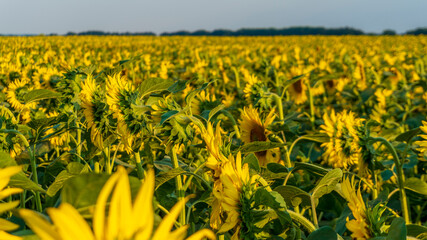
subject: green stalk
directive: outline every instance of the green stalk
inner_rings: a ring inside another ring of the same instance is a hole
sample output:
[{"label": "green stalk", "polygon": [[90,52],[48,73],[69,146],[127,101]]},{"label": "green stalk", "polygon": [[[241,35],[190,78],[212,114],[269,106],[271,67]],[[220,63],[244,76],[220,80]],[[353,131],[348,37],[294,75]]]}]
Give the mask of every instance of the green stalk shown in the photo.
[{"label": "green stalk", "polygon": [[[77,155],[80,156],[81,156],[81,132],[80,125],[77,115],[76,111],[75,113],[76,116],[75,121],[75,122],[77,130]],[[80,158],[79,157],[78,162],[80,162]]]},{"label": "green stalk", "polygon": [[406,223],[406,224],[410,224],[411,223],[409,215],[407,200],[407,196],[406,195],[404,186],[405,178],[403,170],[403,165],[399,158],[397,153],[395,149],[391,143],[384,138],[380,137],[371,137],[370,140],[376,142],[380,142],[384,144],[388,149],[391,153],[396,166],[398,182],[398,185],[400,194],[400,198],[403,216]]},{"label": "green stalk", "polygon": [[310,107],[310,120],[312,124],[313,129],[314,128],[315,116],[314,110],[314,106],[313,97],[311,89],[311,84],[309,83],[307,84],[308,88],[309,101]]},{"label": "green stalk", "polygon": [[276,102],[277,107],[279,112],[279,118],[282,123],[284,121],[284,117],[283,108],[281,97],[276,94],[272,93],[272,95],[274,99]]},{"label": "green stalk", "polygon": [[109,147],[107,147],[104,149],[105,165],[105,172],[109,174],[113,173],[112,172],[112,169],[110,157],[110,151]]},{"label": "green stalk", "polygon": [[[178,197],[178,201],[184,200],[185,194],[183,190],[182,180],[180,175],[176,176],[176,182],[175,180],[176,189]],[[174,145],[172,148],[172,163],[174,168],[179,168],[178,160],[177,155],[177,151],[178,145]],[[185,207],[183,207],[182,210],[181,214],[179,216],[179,222],[183,227],[185,224]]]},{"label": "green stalk", "polygon": [[[30,163],[32,171],[32,180],[36,183],[37,187],[39,185],[38,180],[37,168],[35,155],[34,153],[34,149],[31,149],[31,148],[27,140],[21,133],[17,132],[16,131],[17,136],[23,141],[24,145],[28,150],[30,155]],[[35,198],[37,211],[42,212],[42,208],[40,194],[38,191],[34,191],[35,193]]]},{"label": "green stalk", "polygon": [[140,155],[140,154],[139,151],[135,152],[135,158],[137,173],[138,177],[140,180],[143,179],[144,175],[144,172],[142,167]]},{"label": "green stalk", "polygon": [[314,225],[316,229],[319,227],[318,224],[318,222],[316,210],[314,199],[313,197],[310,197],[311,203],[312,213],[312,217]]},{"label": "green stalk", "polygon": [[225,110],[221,110],[221,113],[228,117],[232,123],[233,127],[234,131],[235,129],[236,136],[239,140],[241,136],[240,134],[240,131],[238,127],[237,123],[235,119],[231,113]]}]

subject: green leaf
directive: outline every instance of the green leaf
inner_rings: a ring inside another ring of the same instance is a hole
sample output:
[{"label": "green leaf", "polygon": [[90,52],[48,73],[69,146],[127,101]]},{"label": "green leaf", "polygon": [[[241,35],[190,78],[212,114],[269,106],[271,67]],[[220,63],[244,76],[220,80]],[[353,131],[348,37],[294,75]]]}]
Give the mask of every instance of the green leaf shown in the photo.
[{"label": "green leaf", "polygon": [[279,186],[274,189],[274,191],[278,192],[284,199],[287,205],[295,207],[300,205],[300,203],[303,207],[310,206],[311,206],[311,196],[306,192],[301,189],[294,186],[287,185],[285,186]]},{"label": "green leaf", "polygon": [[418,239],[422,239],[419,236],[424,233],[427,233],[427,227],[419,225],[412,224],[408,224],[407,226],[406,224],[407,232],[408,236],[417,237]]},{"label": "green leaf", "polygon": [[324,240],[328,239],[329,240],[343,240],[343,238],[338,234],[329,226],[323,226],[311,233],[307,238],[307,240],[316,240],[320,239]]},{"label": "green leaf", "polygon": [[242,165],[243,167],[243,164],[248,163],[249,167],[250,168],[258,172],[260,171],[260,168],[258,158],[254,155],[256,154],[250,153],[249,155],[245,157],[242,163]]},{"label": "green leaf", "polygon": [[55,180],[49,187],[47,191],[47,195],[51,196],[51,197],[55,195],[63,186],[65,181],[69,179],[82,173],[87,173],[88,171],[88,165],[84,165],[80,163],[76,162],[72,162],[67,165],[67,169],[60,172],[55,179]]},{"label": "green leaf", "polygon": [[281,147],[285,145],[285,144],[273,142],[263,141],[257,141],[249,143],[248,143],[242,146],[238,151],[239,151],[243,153],[248,153],[265,151],[271,149]]},{"label": "green leaf", "polygon": [[330,171],[322,178],[316,186],[313,191],[312,196],[314,199],[318,199],[324,195],[329,193],[333,191],[335,187],[342,178],[343,175],[342,170],[337,168]]},{"label": "green leaf", "polygon": [[405,132],[399,135],[395,138],[395,141],[406,142],[408,142],[420,132],[420,130],[421,129],[417,128]]},{"label": "green leaf", "polygon": [[[99,194],[104,185],[110,176],[105,174],[88,173],[75,176],[66,180],[62,189],[61,194],[62,201],[71,204],[85,216],[90,215],[89,208],[95,205]],[[129,176],[130,185],[132,197],[136,196],[141,184],[140,180],[134,177]]]},{"label": "green leaf", "polygon": [[399,217],[400,218],[395,218],[392,222],[390,226],[388,234],[386,238],[386,240],[406,240],[407,232],[407,231],[404,219]]},{"label": "green leaf", "polygon": [[186,171],[179,167],[180,168],[175,168],[170,170],[166,172],[163,172],[156,176],[155,179],[155,188],[156,190],[163,184],[181,174],[186,173]]},{"label": "green leaf", "polygon": [[176,110],[172,110],[170,111],[169,111],[165,113],[161,116],[161,119],[160,124],[162,124],[166,121],[171,118],[175,115],[179,113],[180,112]]},{"label": "green leaf", "polygon": [[225,105],[221,104],[217,106],[209,112],[208,121],[209,122],[212,117],[220,111],[224,109],[225,107]]},{"label": "green leaf", "polygon": [[139,91],[141,95],[141,99],[146,96],[152,93],[157,92],[161,92],[166,90],[174,84],[172,80],[165,79],[159,78],[150,78],[141,82],[138,88]]},{"label": "green leaf", "polygon": [[285,89],[289,86],[298,81],[306,75],[304,74],[302,75],[297,76],[285,81],[283,85],[284,90]]},{"label": "green leaf", "polygon": [[267,169],[272,172],[275,173],[287,173],[289,172],[287,168],[281,164],[277,163],[268,163],[267,165]]},{"label": "green leaf", "polygon": [[321,133],[317,133],[319,134],[315,134],[305,135],[300,137],[299,140],[307,140],[321,143],[328,142],[329,140],[329,136],[327,134]]},{"label": "green leaf", "polygon": [[[24,172],[23,173],[22,171],[17,174],[11,177],[8,186],[19,188],[26,190],[39,191],[37,192],[45,193],[45,190],[31,180],[26,176]],[[11,158],[9,154],[5,153],[4,151],[0,151],[0,168],[4,168],[10,166],[17,166],[17,165],[16,161]]]},{"label": "green leaf", "polygon": [[294,167],[293,170],[294,171],[302,169],[307,171],[316,176],[321,177],[328,173],[328,170],[324,168],[314,164],[308,163],[304,163],[296,162]]},{"label": "green leaf", "polygon": [[46,89],[36,89],[27,93],[24,97],[24,102],[27,104],[36,101],[44,99],[57,98],[62,96],[60,93]]},{"label": "green leaf", "polygon": [[427,183],[418,178],[412,177],[414,178],[409,178],[405,180],[404,187],[409,190],[423,195],[427,196]]},{"label": "green leaf", "polygon": [[170,86],[167,90],[172,93],[177,93],[185,89],[188,82],[187,80],[179,80],[177,81]]},{"label": "green leaf", "polygon": [[269,191],[264,188],[260,188],[256,191],[255,196],[255,204],[256,206],[263,205],[270,207],[274,209],[286,208],[286,204],[282,196],[277,192],[273,191]]}]

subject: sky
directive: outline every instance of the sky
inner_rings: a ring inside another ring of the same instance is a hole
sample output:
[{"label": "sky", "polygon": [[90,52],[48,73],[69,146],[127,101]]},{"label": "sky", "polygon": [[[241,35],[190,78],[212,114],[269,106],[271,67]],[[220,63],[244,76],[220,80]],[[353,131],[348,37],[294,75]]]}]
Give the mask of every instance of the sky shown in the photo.
[{"label": "sky", "polygon": [[296,26],[351,27],[367,32],[380,33],[386,29],[392,29],[399,33],[420,27],[427,27],[427,0],[153,0],[149,1],[145,0],[0,0],[0,34],[47,34],[54,33],[61,34],[91,30],[99,30],[109,32],[144,32],[151,31],[155,33],[169,32],[182,30],[193,31],[201,29],[209,30],[220,29],[236,30],[242,28],[282,28]]}]

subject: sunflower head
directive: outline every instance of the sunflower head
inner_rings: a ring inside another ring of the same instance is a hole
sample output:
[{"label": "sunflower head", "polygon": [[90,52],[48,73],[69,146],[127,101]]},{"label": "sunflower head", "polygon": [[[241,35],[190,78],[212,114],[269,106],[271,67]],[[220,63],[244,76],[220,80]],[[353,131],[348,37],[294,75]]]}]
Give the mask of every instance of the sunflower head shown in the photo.
[{"label": "sunflower head", "polygon": [[[308,97],[307,96],[307,87],[305,82],[305,78],[301,78],[295,82],[288,87],[289,94],[291,98],[295,103],[296,104],[301,104],[307,101]],[[304,69],[301,67],[292,66],[294,67],[291,67],[288,74],[288,78],[291,79],[295,77],[299,76],[305,73]]]},{"label": "sunflower head", "polygon": [[266,85],[261,81],[254,75],[246,75],[244,78],[245,82],[246,80],[246,85],[243,91],[244,92],[246,101],[253,104],[254,105],[266,109],[268,106],[268,100],[269,98],[267,96],[269,91]]},{"label": "sunflower head", "polygon": [[326,149],[323,155],[323,162],[335,168],[340,168],[349,169],[350,167],[357,166],[359,161],[362,161],[363,154],[362,150],[364,134],[363,125],[363,119],[356,118],[352,112],[343,111],[343,112],[336,114],[333,110],[330,115],[324,114],[324,125],[321,126],[321,132],[326,133],[329,137],[329,141],[321,145]]},{"label": "sunflower head", "polygon": [[[251,106],[247,108],[245,107],[239,120],[240,129],[242,130],[241,139],[244,143],[249,143],[259,141],[269,141],[268,135],[272,133],[268,130],[268,126],[273,122],[275,118],[274,111],[271,111],[263,121],[261,119],[259,114],[257,110]],[[256,152],[255,154],[259,161],[262,166],[266,166],[267,163],[272,162],[278,162],[280,159],[280,155],[278,149],[272,149],[264,151]]]},{"label": "sunflower head", "polygon": [[214,94],[210,94],[207,90],[204,90],[194,97],[192,102],[191,107],[192,114],[201,115],[203,116],[211,110],[218,106],[220,103],[220,101],[216,99],[215,95]]},{"label": "sunflower head", "polygon": [[[22,151],[19,137],[17,137],[14,134],[0,133],[0,149],[6,152],[9,152],[10,156],[13,158],[21,153]],[[13,129],[17,130],[18,128],[18,122],[11,111],[7,108],[3,106],[0,106],[0,129]]]},{"label": "sunflower head", "polygon": [[418,145],[417,151],[418,150],[420,154],[419,155],[421,159],[427,159],[427,121],[422,121],[422,125],[420,128],[422,134],[418,135],[422,140],[414,142],[414,144]]},{"label": "sunflower head", "polygon": [[90,74],[82,84],[82,89],[80,93],[80,97],[85,118],[86,119],[87,127],[90,131],[91,139],[95,146],[101,149],[105,148],[104,147],[104,140],[112,134],[115,130],[116,126],[116,121],[113,117],[113,114],[109,110],[109,106],[107,103],[105,93],[102,89],[98,87],[94,78]]},{"label": "sunflower head", "polygon": [[130,153],[132,149],[133,142],[135,138],[139,137],[144,128],[148,120],[144,111],[138,111],[134,108],[138,105],[142,105],[139,92],[131,84],[125,77],[118,74],[112,76],[108,76],[106,83],[107,94],[106,98],[109,106],[113,113],[114,118],[117,119],[118,131],[120,133],[122,141],[127,152]]}]

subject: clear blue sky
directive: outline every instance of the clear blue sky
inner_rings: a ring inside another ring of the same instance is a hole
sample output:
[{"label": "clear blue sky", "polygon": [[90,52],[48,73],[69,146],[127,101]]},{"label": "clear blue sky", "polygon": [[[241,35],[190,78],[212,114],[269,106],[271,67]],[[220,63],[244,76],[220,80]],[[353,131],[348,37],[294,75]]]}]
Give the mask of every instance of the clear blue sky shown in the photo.
[{"label": "clear blue sky", "polygon": [[393,29],[400,33],[419,27],[427,27],[427,0],[150,0],[55,0],[0,0],[0,34],[44,34],[53,33],[64,34],[70,31],[78,32],[89,30],[96,30],[120,32],[138,32],[151,31],[158,33],[169,31],[187,30],[192,31],[202,29],[211,30],[220,28],[234,30],[241,28],[258,28],[271,27],[280,28],[294,26],[353,27],[368,32],[380,33],[385,29]]}]

